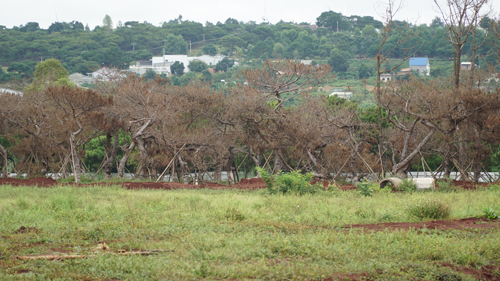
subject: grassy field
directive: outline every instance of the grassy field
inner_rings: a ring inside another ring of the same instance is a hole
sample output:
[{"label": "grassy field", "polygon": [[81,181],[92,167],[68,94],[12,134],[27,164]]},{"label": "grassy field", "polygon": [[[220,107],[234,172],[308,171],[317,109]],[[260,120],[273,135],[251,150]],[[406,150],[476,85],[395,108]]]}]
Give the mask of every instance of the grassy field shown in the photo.
[{"label": "grassy field", "polygon": [[[499,206],[500,194],[498,189],[449,193],[378,193],[366,198],[355,191],[338,191],[324,195],[288,196],[267,195],[263,191],[213,190],[127,190],[117,187],[76,187],[66,186],[47,188],[0,186],[0,280],[185,280],[206,279],[319,280],[330,277],[339,278],[345,274],[364,274],[372,279],[389,280],[406,280],[413,278],[432,280],[470,280],[473,278],[440,265],[444,262],[459,266],[479,267],[492,264],[500,265],[500,230],[479,230],[475,229],[446,231],[430,230],[424,233],[415,230],[370,232],[357,229],[348,230],[341,227],[351,224],[389,222],[416,222],[422,220],[409,215],[408,209],[425,199],[437,201],[450,208],[450,219],[456,219],[483,215],[483,208]],[[37,255],[42,254],[63,254],[96,255],[87,259],[43,260],[22,261],[14,258],[19,255]],[[172,250],[148,256],[122,256],[109,254],[120,250]],[[38,232],[16,233],[21,226],[37,228]],[[105,242],[110,251],[95,248]],[[444,277],[456,279],[438,279]]]}]

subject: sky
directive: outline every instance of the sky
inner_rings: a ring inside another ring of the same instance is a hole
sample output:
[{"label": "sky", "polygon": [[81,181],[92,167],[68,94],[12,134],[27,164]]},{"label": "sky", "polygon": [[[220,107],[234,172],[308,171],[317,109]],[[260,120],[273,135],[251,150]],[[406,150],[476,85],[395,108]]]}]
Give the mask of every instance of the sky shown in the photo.
[{"label": "sky", "polygon": [[[384,0],[334,0],[330,1],[318,0],[194,0],[175,1],[169,0],[158,1],[154,0],[93,0],[79,1],[57,0],[17,0],[15,1],[2,1],[0,9],[0,24],[9,28],[26,24],[28,22],[38,22],[41,28],[47,29],[54,22],[69,22],[75,20],[89,25],[91,29],[98,25],[102,25],[102,21],[106,14],[110,16],[115,26],[119,20],[123,23],[130,21],[148,22],[159,27],[162,22],[174,19],[181,15],[183,20],[195,21],[204,24],[208,21],[212,23],[223,22],[230,17],[244,22],[253,21],[259,23],[267,21],[273,24],[282,20],[286,22],[306,22],[314,24],[318,16],[323,12],[331,10],[347,16],[353,15],[372,16],[380,21],[385,10]],[[429,23],[440,14],[433,0],[406,0],[395,19],[404,20],[417,24]],[[493,4],[493,8],[497,15],[500,10],[500,0],[489,0],[497,3]]]}]

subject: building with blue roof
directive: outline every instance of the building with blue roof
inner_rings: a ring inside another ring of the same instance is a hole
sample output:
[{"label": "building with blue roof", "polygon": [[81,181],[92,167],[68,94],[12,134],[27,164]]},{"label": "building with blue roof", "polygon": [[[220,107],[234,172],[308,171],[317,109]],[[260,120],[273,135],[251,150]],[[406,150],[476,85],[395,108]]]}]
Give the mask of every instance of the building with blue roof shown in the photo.
[{"label": "building with blue roof", "polygon": [[415,71],[420,74],[429,76],[430,74],[430,66],[428,58],[424,57],[413,57],[415,58],[410,58],[409,65],[411,69],[411,71]]}]

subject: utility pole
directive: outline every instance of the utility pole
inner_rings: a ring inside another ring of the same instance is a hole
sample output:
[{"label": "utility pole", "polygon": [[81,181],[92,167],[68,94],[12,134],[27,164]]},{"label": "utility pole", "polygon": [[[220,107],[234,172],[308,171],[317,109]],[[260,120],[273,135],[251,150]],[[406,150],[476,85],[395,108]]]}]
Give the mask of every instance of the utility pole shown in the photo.
[{"label": "utility pole", "polygon": [[135,51],[135,47],[136,43],[131,43],[131,44],[133,47],[133,51]]},{"label": "utility pole", "polygon": [[40,62],[44,61],[43,60],[43,57],[40,57]]},{"label": "utility pole", "polygon": [[337,33],[339,31],[338,28],[338,20],[337,23]]},{"label": "utility pole", "polygon": [[190,47],[189,51],[190,55],[191,53],[191,40],[189,44],[190,44],[190,45],[189,49]]},{"label": "utility pole", "polygon": [[204,46],[206,45],[205,38],[205,34],[203,34],[203,38]]}]

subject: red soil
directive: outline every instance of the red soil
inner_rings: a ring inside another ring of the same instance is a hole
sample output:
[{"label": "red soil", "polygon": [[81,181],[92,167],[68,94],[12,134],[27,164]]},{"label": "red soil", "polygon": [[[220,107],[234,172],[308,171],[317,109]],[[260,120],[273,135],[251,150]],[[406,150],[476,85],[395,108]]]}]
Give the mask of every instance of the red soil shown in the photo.
[{"label": "red soil", "polygon": [[[202,183],[198,185],[188,184],[184,184],[176,182],[133,182],[111,183],[81,184],[77,186],[96,185],[121,185],[127,189],[162,189],[166,190],[177,189],[199,189],[203,188],[218,189],[229,189],[252,190],[267,188],[265,182],[259,178],[251,178],[249,179],[243,179],[237,183],[230,185],[226,185],[214,183]],[[53,179],[49,178],[18,179],[12,178],[0,178],[0,185],[5,185],[9,184],[15,186],[23,185],[24,186],[32,186],[49,187],[57,185],[66,185],[60,183]],[[355,189],[355,185],[344,185],[340,187],[343,190],[351,190]],[[326,187],[330,184],[327,182],[322,182],[324,187]],[[74,183],[69,184],[74,186]]]},{"label": "red soil", "polygon": [[490,220],[483,218],[478,218],[472,217],[456,220],[441,220],[424,222],[416,223],[391,223],[369,224],[355,224],[345,227],[348,228],[363,228],[367,230],[377,231],[381,231],[385,229],[392,230],[406,230],[413,229],[417,230],[425,228],[428,229],[434,229],[445,230],[456,229],[460,230],[469,228],[482,229],[496,229],[500,228],[500,219]]},{"label": "red soil", "polygon": [[464,274],[471,275],[477,280],[489,280],[500,281],[500,275],[498,275],[498,272],[500,272],[500,266],[494,265],[487,265],[479,267],[458,267],[448,263],[443,263],[440,265],[447,267]]}]

